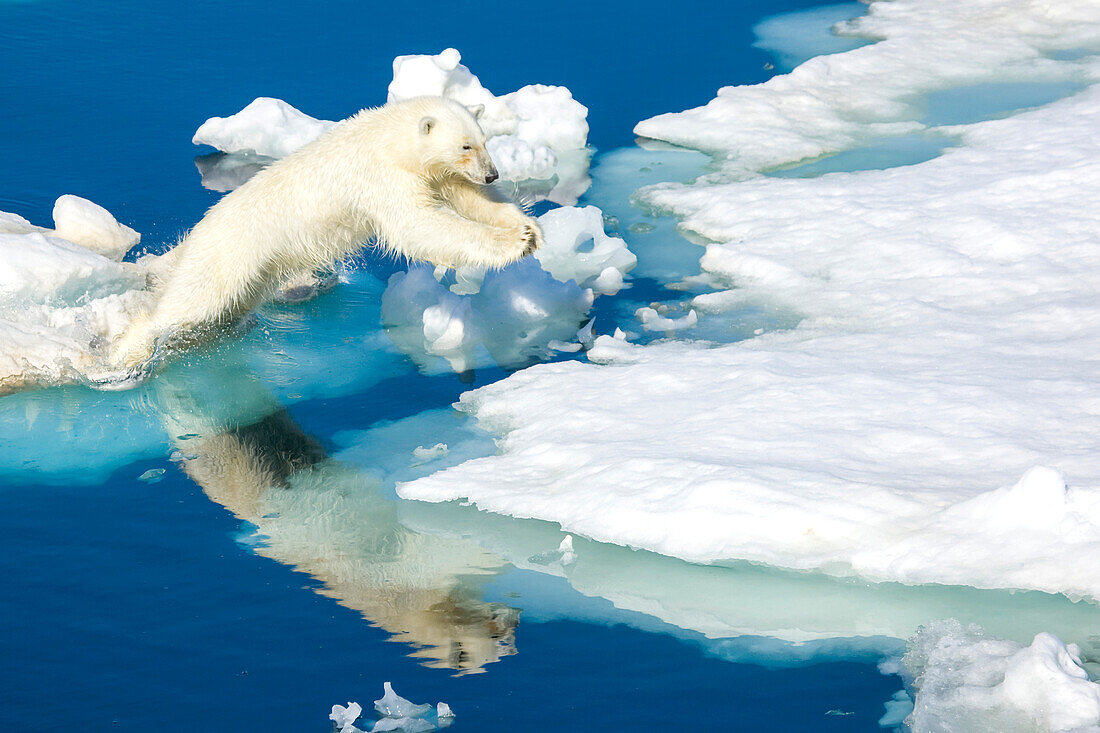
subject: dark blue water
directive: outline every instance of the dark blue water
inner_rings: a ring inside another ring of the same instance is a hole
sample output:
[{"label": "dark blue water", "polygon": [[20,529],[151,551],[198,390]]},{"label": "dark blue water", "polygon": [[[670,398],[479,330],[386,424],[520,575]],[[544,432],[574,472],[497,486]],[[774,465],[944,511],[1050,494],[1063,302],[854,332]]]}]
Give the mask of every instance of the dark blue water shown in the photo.
[{"label": "dark blue water", "polygon": [[[138,391],[105,394],[74,387],[0,398],[0,654],[0,730],[324,731],[331,705],[355,699],[368,709],[387,680],[414,702],[446,700],[456,711],[455,731],[722,730],[773,731],[872,730],[900,681],[878,672],[875,661],[901,651],[901,637],[925,619],[949,615],[988,622],[1043,617],[1045,628],[1080,628],[1094,620],[1091,610],[1048,596],[875,586],[751,568],[705,568],[578,539],[581,561],[566,570],[540,559],[562,539],[556,526],[482,515],[467,506],[428,507],[393,500],[393,483],[493,449],[492,440],[448,409],[463,391],[506,376],[500,367],[425,376],[379,330],[379,298],[396,265],[367,253],[341,288],[298,309],[270,307],[241,339],[182,358]],[[632,144],[632,125],[650,115],[705,103],[722,84],[761,82],[768,57],[752,47],[751,27],[765,16],[812,6],[808,1],[694,3],[671,12],[666,4],[560,2],[541,7],[511,3],[202,2],[0,2],[0,208],[47,225],[55,196],[72,192],[104,205],[157,249],[171,244],[218,196],[200,187],[190,135],[209,116],[231,114],[260,95],[283,98],[314,117],[336,119],[384,100],[393,56],[455,47],[486,86],[499,94],[535,82],[566,85],[590,109],[591,143],[604,151]],[[625,200],[636,181],[618,157],[596,158],[590,200],[616,213],[640,261],[636,289],[596,307],[603,333],[641,304],[672,297],[665,284],[697,267],[699,248],[658,236],[672,225],[630,210]],[[410,465],[410,450],[448,443],[449,456]],[[750,313],[743,324],[721,326],[747,336],[759,325]],[[668,175],[681,180],[702,164],[694,159]],[[157,483],[137,479],[157,468],[166,471]]]}]

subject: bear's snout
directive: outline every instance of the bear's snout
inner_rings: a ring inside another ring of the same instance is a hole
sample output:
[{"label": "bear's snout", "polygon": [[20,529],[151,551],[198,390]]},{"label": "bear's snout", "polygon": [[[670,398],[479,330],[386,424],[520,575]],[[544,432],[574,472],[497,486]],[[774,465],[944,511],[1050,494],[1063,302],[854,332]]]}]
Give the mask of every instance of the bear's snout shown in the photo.
[{"label": "bear's snout", "polygon": [[499,178],[499,174],[495,167],[492,167],[485,177],[485,183],[489,184],[493,182]]}]

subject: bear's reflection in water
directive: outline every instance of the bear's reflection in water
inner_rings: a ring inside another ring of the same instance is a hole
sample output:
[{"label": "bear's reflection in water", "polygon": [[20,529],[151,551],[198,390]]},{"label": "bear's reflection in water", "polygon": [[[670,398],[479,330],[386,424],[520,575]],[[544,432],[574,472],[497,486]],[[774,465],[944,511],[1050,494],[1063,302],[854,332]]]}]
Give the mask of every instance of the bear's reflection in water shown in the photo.
[{"label": "bear's reflection in water", "polygon": [[470,673],[515,652],[514,633],[520,611],[504,604],[481,600],[483,583],[503,568],[506,562],[470,541],[422,534],[407,529],[398,521],[396,501],[383,495],[378,481],[327,456],[320,443],[304,433],[256,378],[244,371],[222,368],[217,376],[228,379],[215,386],[189,369],[187,374],[165,374],[157,380],[157,399],[164,421],[181,454],[180,465],[211,499],[258,528],[256,552],[307,573],[323,584],[317,591],[360,613],[373,624],[391,633],[393,639],[416,647],[412,655],[427,665]]}]

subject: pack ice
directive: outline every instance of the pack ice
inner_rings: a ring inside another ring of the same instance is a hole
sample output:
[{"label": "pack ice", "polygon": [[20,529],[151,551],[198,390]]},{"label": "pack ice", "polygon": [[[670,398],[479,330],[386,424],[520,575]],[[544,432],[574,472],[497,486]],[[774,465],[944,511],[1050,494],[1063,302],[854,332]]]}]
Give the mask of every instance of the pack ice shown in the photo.
[{"label": "pack ice", "polygon": [[720,290],[693,298],[692,307],[702,315],[763,303],[802,313],[799,327],[730,345],[670,341],[641,347],[601,335],[588,355],[591,362],[539,365],[463,396],[459,406],[500,436],[499,452],[399,486],[402,497],[434,501],[468,498],[485,510],[558,522],[567,531],[699,562],[743,560],[885,581],[1034,589],[1100,599],[1100,567],[1086,559],[1100,552],[1100,345],[1100,135],[1100,85],[1040,109],[950,129],[961,145],[921,165],[799,179],[765,178],[758,171],[927,127],[918,121],[923,92],[1021,78],[1092,83],[1100,76],[1098,61],[1080,48],[1100,50],[1100,7],[1091,2],[1043,3],[1007,0],[960,4],[931,0],[872,2],[867,16],[845,27],[878,43],[816,59],[760,86],[727,88],[706,107],[643,122],[638,133],[719,153],[723,169],[690,185],[665,184],[638,192],[643,204],[681,217],[682,227],[711,241],[700,264]]}]

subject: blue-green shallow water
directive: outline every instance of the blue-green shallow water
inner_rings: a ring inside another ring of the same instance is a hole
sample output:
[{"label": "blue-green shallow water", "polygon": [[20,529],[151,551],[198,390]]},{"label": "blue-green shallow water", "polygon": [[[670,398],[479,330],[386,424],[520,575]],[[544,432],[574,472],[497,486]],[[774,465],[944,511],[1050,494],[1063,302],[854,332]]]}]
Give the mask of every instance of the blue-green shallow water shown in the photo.
[{"label": "blue-green shallow water", "polygon": [[[492,439],[449,410],[462,392],[505,376],[498,367],[425,376],[380,328],[379,304],[396,265],[367,253],[337,290],[301,307],[267,307],[251,332],[177,360],[148,384],[131,392],[101,393],[74,386],[0,398],[0,651],[0,730],[327,730],[330,705],[355,699],[369,709],[386,679],[414,702],[446,700],[456,711],[455,731],[684,729],[772,731],[875,730],[885,702],[902,683],[876,669],[920,622],[945,616],[983,623],[993,633],[1022,641],[1042,629],[1087,645],[1098,616],[1092,607],[1045,595],[868,584],[745,566],[703,567],[576,538],[578,562],[564,569],[552,559],[562,533],[553,525],[484,515],[469,507],[396,502],[393,484],[493,450]],[[751,27],[766,16],[812,6],[795,0],[775,3],[696,3],[671,16],[662,4],[568,2],[540,8],[511,3],[386,5],[358,3],[0,3],[0,132],[4,163],[0,207],[45,225],[56,195],[74,192],[106,206],[156,250],[168,245],[218,197],[200,187],[190,137],[205,118],[235,112],[258,95],[281,97],[313,116],[335,119],[384,100],[393,55],[457,48],[485,85],[499,94],[533,82],[564,84],[590,109],[591,143],[611,153],[595,158],[590,201],[615,218],[639,260],[633,288],[596,302],[597,333],[630,327],[635,307],[687,297],[668,285],[698,272],[699,248],[675,237],[674,223],[630,208],[629,193],[647,182],[691,179],[706,166],[700,155],[629,150],[632,125],[649,115],[704,103],[721,84],[761,82],[768,57],[752,47]],[[701,333],[728,341],[783,323],[783,315],[746,312],[732,322],[700,322]],[[447,442],[449,454],[410,460],[414,449]],[[156,483],[137,479],[149,470],[165,472]],[[815,50],[837,48],[814,32]]]}]

